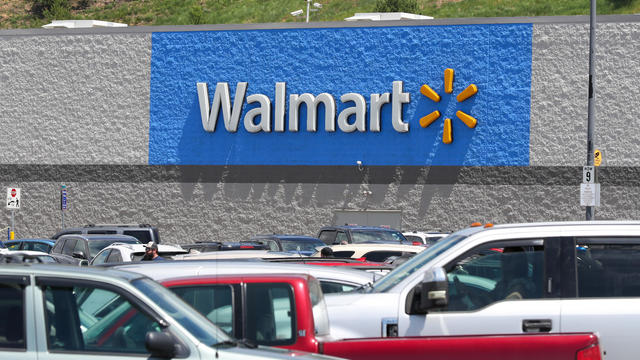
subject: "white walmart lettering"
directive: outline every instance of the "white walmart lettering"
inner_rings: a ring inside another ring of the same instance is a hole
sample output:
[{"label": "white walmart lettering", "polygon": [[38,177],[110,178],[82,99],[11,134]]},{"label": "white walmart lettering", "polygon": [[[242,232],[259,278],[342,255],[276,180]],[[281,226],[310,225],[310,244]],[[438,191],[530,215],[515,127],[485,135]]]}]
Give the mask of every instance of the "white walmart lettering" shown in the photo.
[{"label": "white walmart lettering", "polygon": [[[246,112],[243,123],[246,131],[250,133],[277,131],[275,132],[285,132],[285,119],[286,83],[278,81],[275,85],[275,95],[273,127],[271,122],[272,104],[270,99],[264,94],[254,94],[246,97],[248,82],[238,82],[232,106],[227,82],[218,82],[212,102],[210,104],[207,83],[196,83],[203,129],[208,132],[215,132],[218,118],[221,110],[225,128],[229,132],[233,133],[237,131],[245,100],[249,104],[256,103],[260,105]],[[290,94],[289,101],[288,131],[293,132],[299,132],[299,109],[301,104],[305,104],[307,110],[306,123],[307,132],[316,132],[318,127],[318,107],[321,103],[324,107],[324,131],[329,132],[336,132],[336,105],[334,97],[328,93],[322,93],[316,96],[308,93],[302,94]],[[392,85],[392,93],[371,94],[369,131],[376,132],[381,132],[381,110],[383,105],[391,102],[391,122],[394,130],[401,133],[409,131],[409,124],[402,120],[403,104],[410,103],[410,94],[403,92],[403,81],[394,81]],[[337,116],[337,127],[343,132],[367,132],[366,122],[367,104],[363,95],[356,93],[346,93],[339,98],[343,104],[352,103],[353,105],[342,110]]]}]

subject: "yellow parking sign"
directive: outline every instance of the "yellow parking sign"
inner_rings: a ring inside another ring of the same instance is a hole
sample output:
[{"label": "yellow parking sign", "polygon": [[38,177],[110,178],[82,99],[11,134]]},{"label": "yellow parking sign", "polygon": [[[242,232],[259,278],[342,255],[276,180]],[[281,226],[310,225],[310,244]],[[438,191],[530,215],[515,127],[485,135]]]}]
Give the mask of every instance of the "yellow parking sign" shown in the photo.
[{"label": "yellow parking sign", "polygon": [[600,166],[602,161],[602,154],[600,150],[596,149],[594,152],[594,165],[596,166]]}]

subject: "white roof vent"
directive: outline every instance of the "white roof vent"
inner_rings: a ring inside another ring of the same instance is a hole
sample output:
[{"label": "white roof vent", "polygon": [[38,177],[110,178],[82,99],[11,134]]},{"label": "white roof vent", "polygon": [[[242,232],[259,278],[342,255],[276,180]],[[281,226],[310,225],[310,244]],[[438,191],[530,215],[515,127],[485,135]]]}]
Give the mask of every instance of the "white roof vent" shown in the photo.
[{"label": "white roof vent", "polygon": [[49,24],[43,25],[42,27],[47,29],[60,28],[83,28],[106,27],[127,27],[128,25],[123,23],[119,23],[111,22],[96,20],[54,20]]},{"label": "white roof vent", "polygon": [[345,19],[347,21],[382,21],[405,20],[417,20],[432,19],[434,17],[415,14],[400,12],[385,12],[381,13],[357,13],[353,16]]}]

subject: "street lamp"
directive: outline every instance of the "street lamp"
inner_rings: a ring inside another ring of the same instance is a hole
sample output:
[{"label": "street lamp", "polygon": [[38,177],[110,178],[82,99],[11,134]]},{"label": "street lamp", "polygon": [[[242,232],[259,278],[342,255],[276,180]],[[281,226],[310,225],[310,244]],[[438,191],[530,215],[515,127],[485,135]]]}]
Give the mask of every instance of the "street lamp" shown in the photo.
[{"label": "street lamp", "polygon": [[[318,9],[322,8],[322,4],[316,2],[314,3],[313,4],[314,9],[311,9],[311,1],[313,0],[304,0],[307,2],[306,21],[308,24],[309,20],[309,16],[310,12],[314,11],[318,11]],[[290,13],[293,16],[299,16],[303,14],[304,12],[301,8],[297,10]]]}]

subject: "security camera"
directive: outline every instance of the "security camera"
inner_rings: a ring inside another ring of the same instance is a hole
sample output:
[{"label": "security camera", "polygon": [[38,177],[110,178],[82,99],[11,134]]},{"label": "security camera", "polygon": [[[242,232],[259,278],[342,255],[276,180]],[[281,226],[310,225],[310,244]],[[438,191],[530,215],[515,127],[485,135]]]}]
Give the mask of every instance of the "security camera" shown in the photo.
[{"label": "security camera", "polygon": [[303,10],[301,9],[294,11],[290,13],[293,16],[298,16],[303,14]]}]

